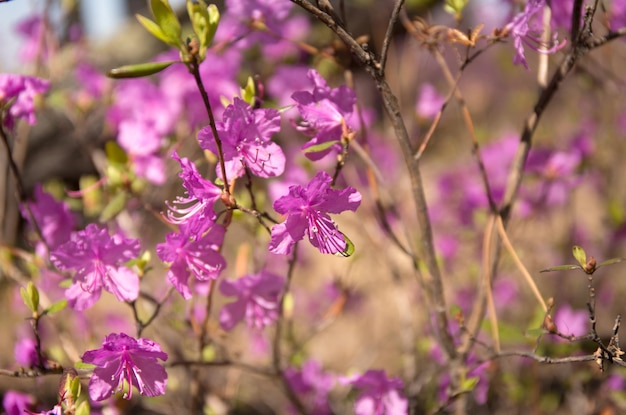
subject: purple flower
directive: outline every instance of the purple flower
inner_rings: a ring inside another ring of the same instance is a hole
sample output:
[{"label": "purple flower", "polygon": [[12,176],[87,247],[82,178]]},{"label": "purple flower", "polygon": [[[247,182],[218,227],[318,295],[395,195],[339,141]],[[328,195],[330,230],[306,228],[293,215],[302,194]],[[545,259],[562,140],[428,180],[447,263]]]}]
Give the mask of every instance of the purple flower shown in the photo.
[{"label": "purple flower", "polygon": [[139,279],[136,273],[122,264],[138,256],[140,248],[139,240],[133,239],[127,239],[118,235],[110,236],[107,230],[99,228],[97,224],[89,224],[84,230],[73,233],[70,240],[56,249],[51,254],[51,260],[59,270],[74,270],[73,283],[66,291],[69,305],[78,310],[83,310],[92,306],[99,298],[103,288],[112,293],[121,301],[132,301],[137,298],[139,291]]},{"label": "purple flower", "polygon": [[388,378],[383,370],[369,370],[361,375],[356,375],[339,379],[344,384],[350,384],[354,387],[362,391],[355,403],[355,415],[403,415],[408,414],[408,401],[402,392],[403,384],[399,378]]},{"label": "purple flower", "polygon": [[[190,74],[185,65],[173,65],[159,74],[160,82],[160,91],[165,97],[167,103],[172,106],[174,113],[184,115],[190,129],[194,129],[207,122],[208,118],[207,112],[194,79]],[[239,52],[234,48],[229,48],[218,54],[211,49],[207,50],[206,64],[200,65],[200,74],[205,86],[210,84],[206,91],[215,116],[220,117],[224,110],[220,97],[232,97],[238,95],[240,90],[236,77],[239,72],[241,57]],[[179,54],[176,49],[159,56],[158,60],[179,60]],[[220,29],[223,24],[220,20]]]},{"label": "purple flower", "polygon": [[354,92],[346,86],[335,88],[328,87],[326,81],[315,70],[311,69],[306,76],[314,83],[312,92],[304,91],[295,92],[292,96],[302,117],[298,129],[313,138],[302,147],[305,150],[313,147],[318,148],[306,152],[306,156],[312,160],[318,160],[334,151],[338,152],[342,150],[340,142],[343,136],[349,133],[350,127],[346,121],[352,113],[356,100]]},{"label": "purple flower", "polygon": [[37,13],[26,18],[16,25],[15,31],[24,38],[24,42],[20,49],[20,58],[23,62],[28,63],[35,61],[35,59],[41,59],[42,63],[48,61],[52,53],[49,43],[48,38],[44,32],[45,31],[44,16]]},{"label": "purple flower", "polygon": [[186,300],[192,297],[188,282],[190,273],[199,281],[206,281],[210,279],[216,279],[226,264],[224,259],[219,253],[219,249],[223,241],[225,230],[221,225],[215,224],[204,234],[191,233],[186,226],[181,226],[181,233],[170,233],[166,235],[166,242],[158,244],[156,248],[157,254],[162,261],[170,263],[170,267],[167,274],[168,279]]},{"label": "purple flower", "polygon": [[348,244],[344,235],[338,229],[328,213],[340,213],[346,210],[356,211],[361,201],[361,195],[356,189],[349,187],[340,191],[329,188],[333,179],[324,171],[318,173],[305,187],[298,185],[290,186],[288,194],[278,199],[273,206],[276,211],[287,216],[285,222],[273,226],[271,231],[270,252],[287,255],[291,252],[293,245],[307,234],[310,243],[323,253],[344,254]]},{"label": "purple flower", "polygon": [[238,297],[235,301],[224,306],[220,313],[220,324],[226,330],[230,330],[239,322],[245,318],[247,325],[252,328],[259,330],[274,323],[278,319],[279,297],[285,282],[284,278],[262,270],[260,273],[248,275],[240,278],[235,281],[223,280],[220,285],[220,292],[226,296]]},{"label": "purple flower", "polygon": [[89,64],[84,62],[79,62],[76,66],[75,73],[75,77],[78,82],[78,86],[82,89],[83,94],[87,96],[91,99],[98,99],[102,98],[109,87],[109,83],[110,79],[108,78],[96,68]]},{"label": "purple flower", "polygon": [[523,11],[516,15],[511,22],[506,25],[504,29],[512,36],[516,54],[513,60],[514,64],[523,64],[526,69],[529,69],[525,56],[524,45],[540,53],[547,54],[553,53],[565,46],[566,42],[565,39],[559,44],[556,33],[553,38],[552,45],[545,45],[541,40],[541,36],[543,29],[541,26],[541,22],[537,22],[534,18],[537,14],[543,10],[545,6],[545,0],[528,0]]},{"label": "purple flower", "polygon": [[24,337],[16,342],[14,349],[14,355],[16,362],[20,365],[24,367],[35,367],[40,365],[41,363],[38,356],[36,348],[36,341],[28,337]]},{"label": "purple flower", "polygon": [[291,388],[303,401],[309,412],[319,415],[326,415],[332,413],[328,400],[328,396],[335,383],[335,376],[324,373],[320,364],[314,360],[309,360],[303,364],[300,370],[290,367],[285,370],[285,376]]},{"label": "purple flower", "polygon": [[182,169],[178,176],[183,180],[183,186],[186,190],[187,195],[183,197],[178,196],[172,204],[166,202],[169,209],[167,213],[167,220],[172,223],[179,224],[184,224],[195,232],[200,233],[207,228],[215,219],[214,203],[219,199],[222,193],[221,189],[200,175],[194,163],[186,158],[180,158],[175,151],[171,157],[178,161]]},{"label": "purple flower", "polygon": [[[247,102],[235,97],[233,104],[229,105],[224,112],[223,117],[224,121],[217,123],[217,131],[222,143],[226,172],[229,179],[241,177],[247,168],[255,175],[263,178],[278,176],[283,173],[285,165],[285,157],[281,149],[277,144],[270,141],[272,135],[280,130],[280,116],[278,111],[273,109],[251,109]],[[201,147],[218,155],[217,148],[212,130],[208,125],[198,132],[198,139]],[[217,173],[221,178],[221,170],[218,165]]]},{"label": "purple flower", "polygon": [[120,121],[117,139],[118,143],[127,153],[129,158],[132,162],[135,172],[139,177],[143,177],[155,184],[163,184],[166,178],[165,173],[165,168],[163,159],[156,154],[162,146],[163,139],[156,129],[156,126],[152,120],[146,119],[130,119]]},{"label": "purple flower", "polygon": [[445,97],[438,93],[434,86],[428,83],[426,83],[421,87],[416,106],[416,111],[419,116],[428,119],[434,118],[441,109],[445,101]]},{"label": "purple flower", "polygon": [[25,411],[33,405],[35,400],[33,396],[29,394],[26,394],[12,390],[7,390],[4,395],[3,400],[3,408],[7,415],[23,415]]},{"label": "purple flower", "polygon": [[34,412],[26,410],[24,411],[27,413],[31,415],[64,415],[64,411],[61,405],[57,404],[50,410],[46,411],[46,410],[39,412]]},{"label": "purple flower", "polygon": [[167,374],[163,366],[157,360],[167,360],[167,354],[161,350],[159,344],[147,339],[142,338],[136,339],[123,333],[118,334],[112,333],[107,335],[100,349],[86,351],[82,357],[83,362],[96,365],[89,383],[89,393],[92,400],[101,401],[124,389],[124,380],[129,386],[129,392],[124,394],[124,399],[131,399],[133,386],[137,387],[142,395],[155,396],[164,394],[167,378]]},{"label": "purple flower", "polygon": [[[48,247],[53,250],[63,243],[69,240],[76,223],[74,215],[70,211],[67,205],[54,199],[50,194],[45,192],[40,184],[35,187],[34,194],[34,202],[27,202],[31,212],[37,224]],[[31,217],[24,204],[21,208],[21,215],[30,223]],[[38,253],[43,254],[43,252]]]},{"label": "purple flower", "polygon": [[16,119],[25,118],[29,124],[33,125],[36,121],[34,112],[35,108],[35,96],[47,92],[50,85],[49,81],[34,77],[14,74],[0,74],[0,112],[4,112],[5,116],[3,120],[3,125],[9,129],[13,128]]},{"label": "purple flower", "polygon": [[558,308],[554,315],[554,322],[561,333],[572,336],[581,336],[588,333],[589,316],[587,312],[583,310],[575,310],[566,304]]},{"label": "purple flower", "polygon": [[300,16],[289,17],[293,4],[287,0],[230,0],[226,2],[227,9],[221,21],[216,37],[217,42],[231,42],[236,41],[235,46],[246,49],[258,45],[262,48],[263,56],[279,60],[286,55],[292,54],[298,50],[293,43],[304,38],[308,32],[310,24],[307,19]]}]

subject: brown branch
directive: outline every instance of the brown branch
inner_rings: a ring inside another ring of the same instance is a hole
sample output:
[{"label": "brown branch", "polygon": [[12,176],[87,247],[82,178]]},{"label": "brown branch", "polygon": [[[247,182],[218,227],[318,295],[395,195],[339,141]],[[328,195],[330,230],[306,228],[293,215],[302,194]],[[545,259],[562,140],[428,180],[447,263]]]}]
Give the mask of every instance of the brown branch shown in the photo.
[{"label": "brown branch", "polygon": [[444,293],[442,277],[436,257],[431,226],[421,173],[420,162],[413,157],[414,150],[405,124],[402,117],[398,101],[385,78],[380,64],[369,51],[364,50],[353,37],[324,13],[305,0],[290,0],[313,15],[328,27],[346,44],[357,60],[372,77],[382,97],[384,108],[390,119],[408,169],[417,219],[421,233],[421,251],[425,261],[421,264],[414,264],[417,270],[423,268],[426,274],[423,279],[423,288],[427,295],[429,310],[433,311],[435,316],[438,339],[442,346],[447,357],[454,358],[457,354],[454,342],[448,326],[447,308]]},{"label": "brown branch", "polygon": [[384,39],[382,45],[381,53],[380,62],[381,71],[384,72],[386,65],[388,52],[394,27],[397,21],[402,7],[404,3],[404,0],[397,0],[396,2],[389,21]]}]

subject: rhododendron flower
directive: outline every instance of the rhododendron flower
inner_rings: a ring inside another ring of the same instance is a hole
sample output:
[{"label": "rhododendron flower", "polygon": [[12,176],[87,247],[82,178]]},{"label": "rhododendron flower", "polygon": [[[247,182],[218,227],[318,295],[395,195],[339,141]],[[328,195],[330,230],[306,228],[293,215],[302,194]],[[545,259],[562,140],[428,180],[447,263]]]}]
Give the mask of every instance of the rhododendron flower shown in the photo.
[{"label": "rhododendron flower", "polygon": [[35,367],[41,364],[37,353],[35,340],[29,337],[24,337],[16,342],[14,349],[14,355],[16,363],[24,367]]},{"label": "rhododendron flower", "polygon": [[201,176],[193,162],[186,158],[180,158],[176,152],[171,157],[178,161],[182,169],[178,176],[183,180],[183,186],[186,190],[187,196],[178,196],[171,204],[166,202],[169,209],[167,213],[167,219],[169,222],[181,225],[185,224],[191,232],[200,233],[211,225],[215,219],[214,203],[220,198],[222,191],[221,189]]},{"label": "rhododendron flower", "polygon": [[[159,87],[168,105],[172,106],[178,119],[183,116],[189,128],[193,130],[207,123],[208,117],[204,103],[193,76],[189,72],[185,65],[173,65],[158,74],[160,80]],[[233,48],[223,48],[218,52],[212,48],[207,51],[205,64],[200,65],[199,69],[204,85],[211,85],[206,91],[215,117],[219,118],[223,114],[224,108],[221,101],[221,97],[232,97],[239,94],[240,88],[236,79],[241,67],[241,52]],[[173,49],[158,56],[157,61],[171,61],[180,59],[178,50]],[[222,20],[220,20],[218,34],[222,28]]]},{"label": "rhododendron flower", "polygon": [[540,38],[543,32],[543,28],[540,21],[534,18],[545,8],[545,0],[528,0],[523,11],[516,15],[510,23],[505,26],[504,30],[508,32],[513,39],[516,54],[514,58],[514,64],[523,64],[526,69],[529,69],[525,56],[524,45],[540,53],[547,54],[553,53],[565,46],[566,41],[558,42],[556,33],[553,38],[552,45],[545,45]]},{"label": "rhododendron flower", "polygon": [[344,384],[349,384],[362,391],[355,403],[355,415],[403,415],[408,414],[408,401],[402,392],[403,384],[399,378],[388,378],[384,371],[380,370],[369,370],[361,375],[356,375],[339,379]]},{"label": "rhododendron flower", "polygon": [[92,400],[99,401],[109,398],[115,393],[124,390],[125,382],[128,386],[128,394],[124,394],[124,399],[132,399],[132,386],[137,387],[142,395],[155,396],[164,394],[167,378],[167,374],[163,366],[159,363],[158,359],[166,361],[168,357],[166,353],[162,351],[159,344],[147,339],[142,338],[136,339],[123,333],[118,334],[112,333],[106,336],[101,348],[85,352],[81,359],[85,363],[96,365],[89,383],[89,394]]},{"label": "rhododendron flower", "polygon": [[35,106],[34,100],[36,95],[42,94],[48,91],[50,84],[47,80],[29,76],[13,74],[0,74],[0,114],[4,114],[3,123],[8,129],[12,129],[16,120],[22,118],[32,125],[37,121],[34,114]]},{"label": "rhododendron flower", "polygon": [[301,40],[308,33],[310,25],[308,20],[300,15],[289,16],[293,5],[289,0],[227,0],[226,5],[226,12],[220,22],[216,38],[220,42],[234,43],[233,46],[244,49],[259,45],[262,50],[262,55],[274,59],[279,59],[287,55],[294,54],[298,50],[294,45],[294,41]]},{"label": "rhododendron flower", "polygon": [[26,411],[34,405],[35,401],[34,397],[30,394],[26,394],[12,390],[7,390],[4,394],[3,400],[2,404],[6,415],[23,415],[25,411]]},{"label": "rhododendron flower", "polygon": [[304,91],[295,92],[292,96],[302,117],[298,129],[313,138],[302,147],[306,152],[306,156],[313,160],[319,160],[333,151],[340,152],[342,147],[340,143],[342,137],[351,129],[346,120],[351,116],[356,100],[356,96],[352,90],[345,85],[338,88],[330,88],[324,79],[317,71],[310,69],[307,76],[314,83],[312,92]]},{"label": "rhododendron flower", "polygon": [[57,404],[51,410],[38,412],[33,412],[26,410],[24,411],[28,414],[33,415],[64,415],[65,413],[61,405]]},{"label": "rhododendron flower", "polygon": [[428,119],[435,117],[440,110],[445,101],[445,97],[440,94],[433,85],[426,83],[421,87],[416,106],[416,111],[419,116]]},{"label": "rhododendron flower", "polygon": [[344,235],[338,229],[328,213],[340,213],[346,210],[356,211],[361,201],[361,195],[356,189],[349,187],[343,190],[335,190],[330,188],[332,178],[324,171],[318,173],[305,187],[298,185],[290,186],[288,194],[278,199],[273,205],[275,210],[279,213],[287,215],[285,222],[272,226],[269,251],[278,254],[289,254],[294,244],[307,235],[311,244],[317,248],[323,253],[345,254],[348,244]]},{"label": "rhododendron flower", "polygon": [[575,310],[566,304],[558,308],[554,315],[554,322],[561,333],[572,336],[583,336],[589,332],[589,315],[587,311],[583,310]]},{"label": "rhododendron flower", "polygon": [[[285,157],[282,150],[277,144],[270,141],[272,135],[280,130],[280,115],[278,111],[273,109],[253,109],[244,101],[239,98],[235,98],[233,104],[229,105],[224,112],[223,117],[224,121],[216,123],[218,135],[221,140],[227,176],[229,180],[244,175],[246,167],[255,175],[264,178],[278,176],[283,173],[285,165]],[[201,147],[218,155],[218,150],[211,127],[207,125],[198,134],[198,139]],[[218,165],[217,171],[218,177],[222,175],[221,170]]]},{"label": "rhododendron flower", "polygon": [[285,282],[284,278],[265,271],[256,274],[248,275],[234,281],[224,280],[220,283],[220,292],[226,296],[236,296],[237,300],[224,306],[220,313],[220,324],[226,330],[230,330],[239,322],[245,318],[248,326],[259,330],[275,322],[278,318],[279,296]]},{"label": "rhododendron flower", "polygon": [[21,61],[25,63],[30,63],[39,58],[41,64],[45,64],[53,53],[50,47],[49,37],[45,32],[46,28],[45,17],[41,14],[36,14],[25,18],[16,25],[15,32],[23,38],[23,42],[19,49],[19,56]]},{"label": "rhododendron flower", "polygon": [[303,364],[300,370],[290,367],[286,368],[285,373],[285,377],[290,386],[293,390],[301,399],[310,412],[317,415],[324,415],[332,413],[328,400],[328,396],[335,383],[335,377],[330,374],[324,373],[319,362],[313,360],[309,360]]},{"label": "rhododendron flower", "polygon": [[192,232],[185,226],[181,226],[180,233],[170,233],[166,235],[166,242],[158,244],[156,248],[157,254],[162,261],[170,263],[170,267],[167,274],[168,279],[186,300],[192,297],[188,282],[190,273],[199,281],[206,281],[210,279],[216,279],[221,271],[226,265],[224,258],[220,255],[219,250],[224,237],[225,231],[221,225],[215,224],[205,234],[199,234]]},{"label": "rhododendron flower", "polygon": [[73,233],[70,240],[51,252],[51,260],[55,266],[61,270],[74,270],[73,283],[66,291],[69,305],[78,310],[83,310],[93,305],[100,298],[102,288],[112,293],[121,301],[132,301],[137,298],[139,291],[139,279],[136,273],[122,264],[138,256],[140,248],[139,240],[133,239],[127,239],[117,235],[110,236],[107,230],[99,228],[97,224],[89,224],[84,230]]},{"label": "rhododendron flower", "polygon": [[[31,212],[48,248],[55,249],[60,245],[68,241],[75,226],[75,218],[65,203],[58,201],[48,193],[44,192],[43,187],[39,184],[34,188],[34,202],[26,202],[28,206],[22,205],[21,209],[21,213],[26,221],[31,222],[30,214]],[[43,255],[45,247],[41,248],[38,245],[38,253]],[[27,207],[31,209],[29,214]]]}]

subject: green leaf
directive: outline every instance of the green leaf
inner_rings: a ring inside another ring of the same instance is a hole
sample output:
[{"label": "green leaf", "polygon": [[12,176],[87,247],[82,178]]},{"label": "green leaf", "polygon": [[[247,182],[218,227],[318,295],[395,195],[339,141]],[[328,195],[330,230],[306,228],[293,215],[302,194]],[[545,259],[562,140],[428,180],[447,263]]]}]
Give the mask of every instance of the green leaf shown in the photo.
[{"label": "green leaf", "polygon": [[102,206],[102,187],[98,183],[99,178],[94,175],[82,175],[79,180],[79,187],[82,198],[82,208],[86,216],[95,216],[100,210]]},{"label": "green leaf", "polygon": [[460,386],[461,390],[465,392],[469,392],[473,390],[478,383],[480,378],[476,377],[470,377],[462,381]]},{"label": "green leaf", "polygon": [[43,314],[50,314],[48,315],[54,314],[60,311],[61,311],[67,307],[67,302],[66,298],[56,302],[44,310]]},{"label": "green leaf", "polygon": [[168,39],[166,35],[156,23],[149,19],[141,15],[137,14],[135,16],[141,25],[150,33],[155,37],[165,43],[168,43]]},{"label": "green leaf", "polygon": [[108,141],[105,145],[105,152],[107,160],[110,164],[116,164],[125,165],[128,161],[128,157],[126,153],[116,142],[112,141]]},{"label": "green leaf", "polygon": [[536,338],[542,336],[544,333],[545,335],[545,330],[542,328],[532,328],[534,329],[530,329],[526,330],[525,334],[527,337]]},{"label": "green leaf", "polygon": [[182,29],[177,17],[167,0],[150,0],[150,7],[155,19],[156,23],[166,37],[165,42],[174,47],[178,48],[182,45],[181,38]]},{"label": "green leaf", "polygon": [[202,361],[205,362],[210,362],[215,360],[217,354],[216,353],[215,347],[211,345],[207,345],[202,351]]},{"label": "green leaf", "polygon": [[457,20],[460,20],[462,16],[462,13],[467,4],[468,4],[469,0],[446,0],[444,6],[444,10],[448,13],[454,15]]},{"label": "green leaf", "polygon": [[283,301],[283,315],[287,318],[291,318],[293,315],[295,304],[295,300],[293,295],[289,292],[285,294]]},{"label": "green leaf", "polygon": [[573,255],[576,260],[577,260],[581,267],[585,267],[587,263],[586,253],[582,247],[575,245],[572,250]]},{"label": "green leaf", "polygon": [[351,240],[344,234],[342,233],[343,236],[346,243],[346,247],[345,247],[344,251],[335,253],[334,255],[336,256],[349,257],[354,254],[355,250],[355,247]]},{"label": "green leaf", "polygon": [[74,368],[77,370],[86,371],[90,371],[96,368],[96,365],[92,364],[85,363],[81,361],[79,362],[75,362],[74,364]]},{"label": "green leaf", "polygon": [[120,191],[114,196],[104,208],[100,216],[99,221],[104,223],[115,217],[118,214],[125,208],[127,199],[127,195],[124,191]]},{"label": "green leaf", "polygon": [[340,143],[340,141],[338,140],[332,140],[334,141],[330,141],[322,143],[309,147],[305,149],[304,150],[305,153],[317,152],[325,150],[331,147],[336,144]]},{"label": "green leaf", "polygon": [[253,78],[249,76],[246,83],[245,87],[240,90],[241,96],[243,100],[251,106],[255,105],[254,104],[256,91],[255,93],[255,84]]},{"label": "green leaf", "polygon": [[71,395],[75,401],[77,400],[80,394],[81,390],[81,386],[80,379],[76,376],[72,377],[69,383],[69,388]]},{"label": "green leaf", "polygon": [[539,271],[542,272],[550,272],[563,270],[580,269],[582,268],[578,265],[562,265],[558,266],[547,268]]},{"label": "green leaf", "polygon": [[127,65],[110,70],[107,74],[107,76],[115,79],[134,78],[146,77],[160,72],[175,63],[180,61],[166,61],[164,62],[153,62],[130,65]]},{"label": "green leaf", "polygon": [[75,415],[90,415],[90,407],[89,402],[86,400],[80,403],[76,408]]},{"label": "green leaf", "polygon": [[603,261],[599,264],[598,264],[597,268],[603,266],[611,265],[613,264],[622,262],[626,260],[626,258],[614,258]]},{"label": "green leaf", "polygon": [[207,42],[207,47],[211,46],[214,36],[218,28],[219,22],[221,17],[219,10],[215,4],[210,4],[207,9],[209,17],[209,30],[206,36]]},{"label": "green leaf", "polygon": [[187,1],[187,9],[190,20],[192,24],[193,30],[200,42],[200,51],[199,53],[202,61],[206,58],[206,50],[211,46],[220,18],[219,11],[216,6],[212,4],[208,6],[206,4],[203,0],[198,0],[198,2]]},{"label": "green leaf", "polygon": [[39,294],[37,289],[31,280],[28,284],[26,288],[22,287],[20,288],[20,292],[25,305],[34,313],[37,312],[39,305]]}]

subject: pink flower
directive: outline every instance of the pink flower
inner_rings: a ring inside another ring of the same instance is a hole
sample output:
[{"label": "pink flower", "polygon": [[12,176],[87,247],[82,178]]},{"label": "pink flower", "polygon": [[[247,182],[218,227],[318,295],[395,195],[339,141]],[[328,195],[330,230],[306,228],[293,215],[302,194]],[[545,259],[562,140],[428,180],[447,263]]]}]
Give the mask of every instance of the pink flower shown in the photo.
[{"label": "pink flower", "polygon": [[245,318],[248,326],[259,330],[275,322],[278,318],[279,296],[285,282],[284,278],[270,273],[265,270],[257,274],[247,275],[235,281],[223,280],[220,285],[220,292],[226,296],[236,296],[237,300],[224,306],[220,313],[220,324],[226,330],[231,330],[237,323]]},{"label": "pink flower", "polygon": [[341,378],[340,381],[344,384],[349,384],[362,391],[355,403],[355,415],[404,415],[408,414],[408,401],[402,392],[403,384],[399,378],[388,378],[383,370],[368,370],[365,374]]},{"label": "pink flower", "polygon": [[[69,240],[76,223],[74,215],[70,211],[68,206],[64,203],[58,201],[48,193],[44,192],[42,187],[39,183],[34,189],[34,202],[27,202],[31,212],[38,226],[47,245],[51,249],[55,249],[63,243]],[[30,223],[31,219],[30,214],[24,204],[21,208],[21,215]],[[38,253],[44,254],[45,247],[38,247]]]},{"label": "pink flower", "polygon": [[33,396],[29,394],[26,394],[12,390],[7,390],[4,395],[3,400],[3,408],[7,415],[21,415],[30,408],[34,405],[35,400]]},{"label": "pink flower", "polygon": [[311,68],[306,76],[313,82],[312,92],[304,91],[295,92],[292,96],[302,117],[298,129],[313,138],[303,146],[307,157],[312,160],[318,160],[334,151],[341,151],[340,139],[351,128],[346,121],[352,114],[356,99],[354,92],[349,87],[329,88],[324,78]]},{"label": "pink flower", "polygon": [[137,298],[139,291],[139,279],[136,273],[124,266],[125,262],[138,256],[140,248],[139,241],[134,239],[127,239],[118,235],[110,236],[107,230],[99,228],[97,224],[89,224],[84,230],[73,233],[69,241],[59,247],[51,253],[51,260],[59,270],[74,270],[73,283],[66,292],[69,305],[78,310],[83,310],[92,306],[99,298],[103,288],[112,293],[121,301],[132,301]]},{"label": "pink flower", "polygon": [[130,387],[128,394],[124,394],[124,399],[131,399],[133,386],[137,387],[142,395],[155,396],[164,394],[167,378],[167,374],[163,366],[159,363],[158,359],[166,361],[168,357],[166,353],[161,350],[159,344],[147,339],[142,338],[136,339],[123,333],[117,334],[113,333],[106,336],[101,348],[85,352],[82,358],[83,362],[96,365],[89,383],[89,393],[92,400],[99,401],[109,398],[115,393],[123,390],[125,380]]},{"label": "pink flower", "polygon": [[345,254],[347,243],[344,235],[338,229],[328,213],[340,213],[346,210],[356,211],[361,201],[361,195],[356,189],[349,187],[340,191],[329,188],[333,178],[323,171],[318,173],[305,187],[298,185],[290,186],[288,194],[278,199],[274,204],[274,209],[279,213],[287,215],[286,221],[272,227],[269,248],[270,252],[287,255],[291,252],[293,245],[307,234],[310,243],[324,253]]},{"label": "pink flower", "polygon": [[33,125],[36,121],[34,112],[35,108],[35,96],[47,92],[50,85],[49,81],[34,77],[14,74],[0,74],[0,113],[4,112],[5,116],[1,123],[9,129],[12,129],[16,120],[21,118],[26,119],[29,124]]},{"label": "pink flower", "polygon": [[555,34],[551,45],[546,45],[541,40],[541,36],[543,29],[535,17],[545,8],[545,0],[528,0],[523,11],[516,15],[510,23],[505,26],[505,28],[513,38],[514,46],[516,50],[516,54],[513,61],[516,65],[521,63],[528,70],[529,68],[525,56],[524,45],[539,53],[546,54],[551,54],[559,50],[565,46],[566,42],[564,39],[560,44],[557,40],[557,35]]},{"label": "pink flower", "polygon": [[[271,137],[280,130],[280,116],[278,111],[273,109],[253,109],[243,100],[235,98],[233,104],[229,105],[224,112],[223,116],[224,122],[217,122],[217,131],[222,143],[227,176],[229,180],[243,176],[247,167],[253,175],[266,178],[278,176],[283,173],[285,165],[285,156],[281,148],[275,143],[271,141]],[[216,142],[211,128],[207,125],[198,134],[198,140],[202,148],[218,154]],[[217,174],[221,177],[221,170],[218,165]]]},{"label": "pink flower", "polygon": [[421,87],[416,107],[416,111],[419,116],[428,119],[434,118],[441,109],[445,101],[445,97],[438,93],[434,86],[428,83],[426,83]]},{"label": "pink flower", "polygon": [[331,414],[332,412],[329,405],[328,396],[335,383],[335,376],[324,372],[319,362],[313,360],[309,360],[303,364],[300,369],[289,367],[285,370],[285,376],[290,386],[295,393],[299,395],[306,407],[310,409],[310,413],[321,415]]},{"label": "pink flower", "polygon": [[38,366],[42,364],[39,359],[36,349],[36,341],[28,337],[24,337],[16,342],[14,349],[14,355],[16,362],[20,365],[24,367],[34,367]]},{"label": "pink flower", "polygon": [[189,231],[186,226],[181,226],[181,233],[170,233],[166,235],[166,242],[158,244],[156,248],[157,254],[162,261],[170,263],[170,267],[167,274],[168,279],[186,300],[192,297],[188,281],[190,274],[200,281],[204,281],[217,278],[226,265],[224,258],[219,254],[219,248],[223,241],[225,230],[221,225],[215,224],[205,233],[199,234]]}]

